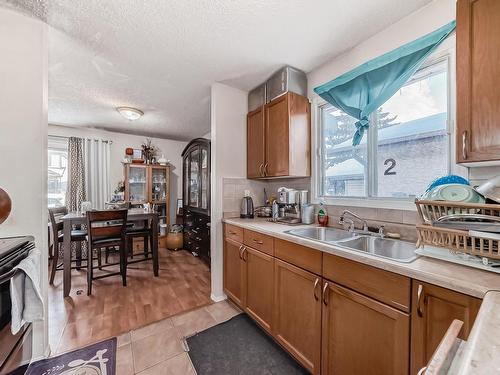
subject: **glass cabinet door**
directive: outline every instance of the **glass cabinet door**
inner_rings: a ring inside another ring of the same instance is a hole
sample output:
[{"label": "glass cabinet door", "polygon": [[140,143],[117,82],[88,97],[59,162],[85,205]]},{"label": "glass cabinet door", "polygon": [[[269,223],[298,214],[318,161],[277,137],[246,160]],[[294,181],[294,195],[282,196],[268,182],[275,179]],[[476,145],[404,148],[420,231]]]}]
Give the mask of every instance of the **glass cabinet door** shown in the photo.
[{"label": "glass cabinet door", "polygon": [[128,180],[129,184],[129,200],[134,203],[143,203],[147,202],[148,198],[147,183],[147,168],[143,167],[136,166],[130,165],[129,168]]},{"label": "glass cabinet door", "polygon": [[210,182],[209,179],[209,171],[208,167],[209,163],[208,158],[208,150],[205,148],[201,148],[201,209],[208,209],[208,203],[209,199],[208,194],[209,194],[208,187]]},{"label": "glass cabinet door", "polygon": [[166,201],[167,194],[169,181],[168,180],[168,174],[166,168],[156,167],[152,167],[151,172],[152,170],[151,183],[151,198],[152,202],[158,203],[162,203]]},{"label": "glass cabinet door", "polygon": [[184,178],[183,185],[183,206],[187,206],[189,203],[188,204],[189,194],[189,163],[190,165],[189,158],[189,154],[184,158],[183,167],[183,180]]},{"label": "glass cabinet door", "polygon": [[196,208],[200,207],[200,202],[199,179],[199,149],[197,148],[192,150],[189,157],[190,161],[189,186],[189,206]]}]

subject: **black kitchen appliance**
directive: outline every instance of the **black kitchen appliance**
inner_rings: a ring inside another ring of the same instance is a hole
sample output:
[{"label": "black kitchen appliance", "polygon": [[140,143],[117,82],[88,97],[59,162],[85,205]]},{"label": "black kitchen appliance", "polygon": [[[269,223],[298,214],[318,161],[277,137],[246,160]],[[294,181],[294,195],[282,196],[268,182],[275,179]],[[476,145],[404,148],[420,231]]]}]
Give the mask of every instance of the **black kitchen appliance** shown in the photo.
[{"label": "black kitchen appliance", "polygon": [[10,280],[17,272],[22,272],[13,268],[23,259],[28,256],[30,250],[34,248],[34,239],[30,236],[18,237],[0,238],[0,375],[12,373],[17,373],[18,369],[22,374],[22,368],[28,365],[31,358],[31,347],[32,333],[31,324],[27,324],[15,335],[12,334],[10,325],[11,315]]}]

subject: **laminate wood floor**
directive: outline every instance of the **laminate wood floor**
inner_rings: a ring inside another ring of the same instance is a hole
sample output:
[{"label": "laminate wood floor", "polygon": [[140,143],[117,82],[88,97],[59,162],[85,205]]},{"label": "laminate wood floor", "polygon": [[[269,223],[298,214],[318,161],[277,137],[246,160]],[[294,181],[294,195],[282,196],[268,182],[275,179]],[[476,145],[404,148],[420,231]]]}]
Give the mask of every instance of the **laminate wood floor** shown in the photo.
[{"label": "laminate wood floor", "polygon": [[153,277],[152,261],[133,264],[129,265],[127,276],[127,287],[122,287],[120,275],[94,281],[92,296],[87,296],[86,271],[72,270],[72,288],[70,296],[64,300],[62,294],[62,272],[57,272],[53,287],[49,287],[48,309],[49,321],[49,343],[53,354],[63,353],[110,337],[116,336],[178,314],[187,311],[211,304],[210,293],[210,272],[208,266],[185,250],[174,252],[160,247],[160,266],[159,277]]}]

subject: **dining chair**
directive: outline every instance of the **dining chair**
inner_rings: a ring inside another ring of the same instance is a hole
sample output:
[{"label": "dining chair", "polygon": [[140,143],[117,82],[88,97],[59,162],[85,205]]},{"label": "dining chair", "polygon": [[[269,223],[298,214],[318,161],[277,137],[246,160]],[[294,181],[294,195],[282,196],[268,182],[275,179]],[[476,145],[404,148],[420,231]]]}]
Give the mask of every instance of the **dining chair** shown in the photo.
[{"label": "dining chair", "polygon": [[[56,271],[59,271],[63,269],[63,262],[59,263],[60,259],[64,255],[62,250],[64,239],[62,217],[68,213],[67,207],[50,208],[48,209],[51,226],[53,242],[52,244],[53,248],[52,253],[52,263],[49,283],[53,286],[53,283]],[[86,239],[87,231],[80,229],[71,229],[71,243],[76,243],[76,259],[71,260],[72,263],[76,262],[76,266],[72,266],[71,269],[81,269],[81,262],[87,260],[87,257],[82,257],[82,244]]]},{"label": "dining chair", "polygon": [[[89,246],[89,250],[87,266],[87,280],[88,286],[87,291],[87,295],[91,295],[92,289],[92,281],[110,276],[121,275],[123,286],[126,286],[126,264],[127,260],[126,245],[126,239],[125,235],[127,222],[128,209],[122,209],[118,210],[86,211],[88,232],[87,239]],[[118,248],[120,258],[119,263],[109,264],[101,267],[100,259],[101,255],[101,250],[108,248]],[[116,265],[119,264],[120,268],[119,272],[104,273],[94,277],[94,269],[97,268],[101,269],[108,266]],[[98,266],[94,268],[94,260],[98,260]],[[97,254],[94,258],[94,250]]]},{"label": "dining chair", "polygon": [[[140,226],[136,224],[132,227],[128,227],[126,231],[126,238],[127,252],[131,260],[126,261],[128,264],[133,263],[144,261],[149,259],[155,255],[152,253],[153,245],[153,231],[152,224],[151,220],[144,220]],[[138,253],[134,253],[133,242],[135,238],[143,238],[143,250],[142,254]],[[134,255],[143,255],[138,259],[134,259]]]}]

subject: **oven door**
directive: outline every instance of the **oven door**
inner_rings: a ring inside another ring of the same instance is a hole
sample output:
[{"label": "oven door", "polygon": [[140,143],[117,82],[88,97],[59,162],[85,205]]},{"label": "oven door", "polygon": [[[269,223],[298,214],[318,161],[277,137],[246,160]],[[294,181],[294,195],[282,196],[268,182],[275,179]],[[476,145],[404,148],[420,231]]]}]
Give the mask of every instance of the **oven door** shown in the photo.
[{"label": "oven door", "polygon": [[32,357],[32,324],[26,324],[16,335],[12,335],[9,324],[0,331],[0,375],[4,375],[8,374],[12,375],[17,374],[24,374],[26,369],[30,362]]}]

